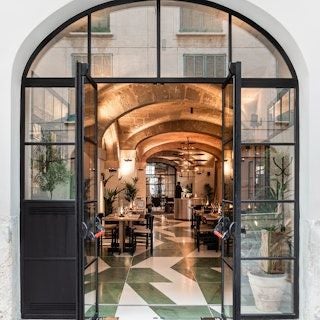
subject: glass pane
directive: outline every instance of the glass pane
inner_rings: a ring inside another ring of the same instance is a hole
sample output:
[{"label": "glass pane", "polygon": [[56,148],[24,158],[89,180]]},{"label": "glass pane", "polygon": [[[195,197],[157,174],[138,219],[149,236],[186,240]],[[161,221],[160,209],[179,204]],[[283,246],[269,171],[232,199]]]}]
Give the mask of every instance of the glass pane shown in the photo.
[{"label": "glass pane", "polygon": [[[270,313],[274,314],[289,313],[293,313],[293,268],[294,262],[291,260],[274,260],[270,261],[264,260],[241,260],[241,314],[253,314]],[[282,273],[274,274],[263,271],[265,264],[283,264],[283,269]]]},{"label": "glass pane", "polygon": [[84,118],[84,135],[86,138],[90,138],[93,142],[97,140],[96,131],[96,127],[97,125],[96,120],[97,106],[96,95],[96,91],[92,84],[89,83],[84,85],[85,93],[85,97]]},{"label": "glass pane", "polygon": [[226,69],[228,58],[228,14],[222,11],[206,6],[184,2],[172,1],[162,1],[161,14],[161,77],[222,77],[226,76]]},{"label": "glass pane", "polygon": [[97,168],[95,167],[96,165],[96,145],[93,144],[87,141],[84,145],[84,196],[84,200],[87,201],[96,200],[97,195],[96,194],[97,187],[96,182]]},{"label": "glass pane", "polygon": [[228,318],[232,318],[233,314],[233,272],[231,268],[226,264],[222,262],[223,274],[223,305],[225,316]]},{"label": "glass pane", "polygon": [[224,162],[224,171],[223,169],[224,178],[223,176],[224,182],[224,192],[223,199],[233,201],[233,173],[233,141],[232,141],[225,145],[224,146],[223,156]]},{"label": "glass pane", "polygon": [[74,77],[76,73],[76,62],[87,62],[87,45],[88,41],[87,32],[87,17],[78,20],[70,25],[53,38],[40,52],[32,64],[28,73],[28,77]]},{"label": "glass pane", "polygon": [[[84,209],[84,221],[86,224],[88,228],[88,234],[90,233],[95,234],[96,233],[96,229],[95,220],[97,210],[96,209],[96,203],[88,203],[90,204],[85,204]],[[89,236],[88,235],[84,241],[84,266],[89,265],[96,257],[97,253],[97,249],[96,244],[97,246],[96,238],[93,239]]]},{"label": "glass pane", "polygon": [[294,146],[275,146],[248,146],[242,147],[241,178],[241,200],[248,200],[255,199],[260,200],[294,200],[294,194],[295,167],[294,160]]},{"label": "glass pane", "polygon": [[74,157],[75,150],[74,146],[58,145],[29,145],[25,147],[25,199],[40,200],[67,200],[75,198],[75,168]]},{"label": "glass pane", "polygon": [[90,319],[95,315],[96,311],[96,292],[97,288],[96,267],[97,269],[96,263],[92,263],[88,268],[87,267],[84,273],[84,307],[85,319]]},{"label": "glass pane", "polygon": [[[244,232],[241,237],[241,257],[284,257],[293,256],[294,252],[294,203],[261,202],[263,203],[243,203],[241,213],[241,227]],[[275,274],[281,266],[274,265],[272,269]]]},{"label": "glass pane", "polygon": [[92,13],[92,26],[91,24],[92,39],[91,74],[95,77],[155,77],[157,69],[156,56],[156,8],[155,1],[144,1],[141,3],[134,3],[108,8]]},{"label": "glass pane", "polygon": [[285,61],[279,52],[269,40],[257,30],[238,18],[232,16],[232,57],[233,61],[241,61],[242,65],[242,77],[271,78],[291,78],[292,76]]},{"label": "glass pane", "polygon": [[247,88],[242,90],[241,117],[241,134],[243,142],[284,142],[289,143],[294,142],[295,103],[295,89],[257,88]]},{"label": "glass pane", "polygon": [[233,119],[234,115],[233,94],[233,85],[230,84],[225,87],[224,91],[223,112],[223,142],[227,141],[233,138]]},{"label": "glass pane", "polygon": [[26,88],[25,95],[25,138],[26,142],[40,142],[44,143],[51,142],[75,142],[75,92],[73,88]]}]

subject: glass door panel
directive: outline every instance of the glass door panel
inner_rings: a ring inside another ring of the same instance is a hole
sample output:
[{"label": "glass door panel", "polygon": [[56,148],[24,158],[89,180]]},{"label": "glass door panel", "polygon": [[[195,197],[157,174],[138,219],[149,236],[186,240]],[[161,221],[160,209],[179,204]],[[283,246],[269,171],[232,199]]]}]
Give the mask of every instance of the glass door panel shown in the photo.
[{"label": "glass door panel", "polygon": [[291,317],[297,313],[298,268],[297,235],[298,209],[296,201],[297,197],[297,159],[295,123],[296,119],[295,92],[293,88],[247,88],[242,90],[241,131],[241,228],[243,232],[241,239],[241,316],[247,318],[280,318],[285,314]]},{"label": "glass door panel", "polygon": [[97,250],[97,226],[96,222],[98,201],[97,190],[97,154],[98,150],[97,143],[97,85],[87,74],[87,65],[79,63],[77,65],[77,152],[77,211],[79,238],[78,265],[78,296],[77,319],[96,319],[98,315],[97,286],[98,263]]},{"label": "glass door panel", "polygon": [[225,83],[222,88],[222,141],[223,167],[223,186],[222,221],[224,236],[222,239],[222,273],[223,277],[222,290],[222,315],[224,319],[238,319],[240,314],[240,294],[239,290],[240,286],[240,262],[239,258],[240,234],[239,216],[241,212],[240,203],[241,184],[240,175],[241,161],[240,134],[240,120],[241,68],[241,63],[233,63],[230,67],[230,73]]}]

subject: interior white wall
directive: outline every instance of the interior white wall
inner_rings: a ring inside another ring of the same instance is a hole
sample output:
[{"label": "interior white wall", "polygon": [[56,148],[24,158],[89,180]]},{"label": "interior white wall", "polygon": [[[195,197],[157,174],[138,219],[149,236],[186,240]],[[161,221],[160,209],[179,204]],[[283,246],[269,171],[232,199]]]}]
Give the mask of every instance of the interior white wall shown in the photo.
[{"label": "interior white wall", "polygon": [[[301,238],[301,277],[300,281],[301,319],[311,320],[320,318],[320,307],[319,303],[320,289],[320,264],[316,255],[320,250],[319,232],[320,228],[320,199],[318,195],[320,176],[318,166],[320,155],[320,145],[317,140],[320,135],[319,117],[320,110],[318,106],[320,95],[318,76],[320,69],[318,58],[320,46],[317,36],[320,3],[316,1],[306,1],[293,2],[289,0],[236,0],[217,0],[216,2],[233,9],[252,19],[272,34],[280,42],[292,61],[298,74],[300,86],[300,171],[301,181],[300,186]],[[47,1],[35,0],[21,1],[11,0],[2,5],[3,14],[0,23],[2,32],[0,60],[1,85],[0,134],[0,148],[1,152],[0,163],[1,172],[0,179],[0,319],[19,319],[20,309],[19,260],[19,127],[21,74],[26,63],[32,52],[46,35],[70,17],[83,10],[104,1],[98,0],[74,1],[64,0]]]}]

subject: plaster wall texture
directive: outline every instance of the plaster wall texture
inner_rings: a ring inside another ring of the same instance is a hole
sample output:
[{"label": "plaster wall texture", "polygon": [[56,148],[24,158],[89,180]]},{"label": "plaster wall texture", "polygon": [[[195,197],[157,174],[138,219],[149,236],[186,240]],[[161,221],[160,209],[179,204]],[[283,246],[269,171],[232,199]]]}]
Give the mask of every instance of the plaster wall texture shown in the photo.
[{"label": "plaster wall texture", "polygon": [[[320,135],[320,127],[318,123],[320,116],[318,78],[320,67],[318,56],[320,45],[314,38],[318,29],[318,15],[320,4],[316,0],[294,2],[287,0],[278,1],[274,0],[217,0],[216,2],[242,13],[270,32],[281,44],[289,56],[298,73],[300,88],[300,174],[301,178],[300,189],[301,236],[300,241],[301,262],[300,293],[301,314],[300,319],[311,320],[320,318],[319,289],[320,262],[315,253],[319,252],[320,214],[320,199],[318,195],[320,176],[319,166],[320,146],[317,139]],[[1,253],[0,266],[0,319],[20,319],[19,252],[19,141],[20,87],[21,75],[28,58],[36,47],[47,34],[76,13],[102,2],[94,0],[82,1],[76,0],[72,1],[62,0],[48,1],[30,0],[6,2],[2,7],[4,12],[0,24],[2,33],[0,66],[2,107],[0,114],[0,148],[1,152],[0,163],[1,172],[0,191],[0,249]]]}]

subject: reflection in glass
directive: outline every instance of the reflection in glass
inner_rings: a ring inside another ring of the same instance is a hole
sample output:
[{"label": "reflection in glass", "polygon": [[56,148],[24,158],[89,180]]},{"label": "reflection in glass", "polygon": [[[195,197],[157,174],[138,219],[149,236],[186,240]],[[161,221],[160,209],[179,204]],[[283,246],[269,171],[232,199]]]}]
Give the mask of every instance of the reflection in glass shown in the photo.
[{"label": "reflection in glass", "polygon": [[226,264],[222,262],[223,274],[223,287],[224,285],[223,292],[223,305],[224,313],[227,318],[232,318],[233,312],[233,272],[231,268]]},{"label": "reflection in glass", "polygon": [[233,138],[233,128],[234,114],[233,93],[233,86],[234,85],[230,84],[224,88],[223,97],[224,97],[223,104],[223,127],[222,138],[223,142],[225,142]]},{"label": "reflection in glass", "polygon": [[292,260],[274,261],[271,263],[276,264],[282,263],[283,269],[281,273],[274,274],[269,272],[264,271],[264,264],[269,263],[265,260],[241,260],[241,313],[249,314],[274,313],[293,313],[293,266],[294,262]]},{"label": "reflection in glass", "polygon": [[76,67],[76,62],[87,62],[87,50],[88,52],[87,43],[87,17],[81,18],[83,19],[78,20],[70,25],[53,38],[40,52],[32,64],[28,73],[28,77],[71,77],[75,76]]},{"label": "reflection in glass", "polygon": [[[26,142],[74,142],[75,138],[75,93],[73,88],[26,88],[25,95],[25,138]],[[46,137],[50,137],[50,141],[45,141]]]},{"label": "reflection in glass", "polygon": [[245,22],[235,17],[232,17],[232,55],[233,61],[241,61],[242,65],[242,77],[265,78],[291,78],[292,76],[285,61],[279,52],[275,47],[265,36]]},{"label": "reflection in glass", "polygon": [[246,88],[242,90],[241,113],[241,130],[242,142],[285,142],[287,143],[294,142],[295,101],[295,89],[258,88]]},{"label": "reflection in glass", "polygon": [[228,58],[228,14],[219,10],[206,6],[184,2],[170,1],[163,1],[161,9],[161,76],[166,77],[225,77]]},{"label": "reflection in glass", "polygon": [[242,147],[241,178],[241,196],[242,200],[250,200],[254,199],[259,200],[294,200],[294,174],[295,170],[294,157],[294,146],[266,145],[268,146],[248,146]]},{"label": "reflection in glass", "polygon": [[75,198],[75,179],[74,146],[60,145],[50,145],[31,145],[25,146],[25,199],[40,200],[67,200]]},{"label": "reflection in glass", "polygon": [[85,84],[85,96],[84,117],[84,135],[86,138],[90,138],[93,142],[97,140],[96,133],[96,127],[97,125],[96,120],[97,110],[96,91],[94,87],[93,87],[91,83],[87,83],[89,84]]},{"label": "reflection in glass", "polygon": [[96,263],[94,263],[85,269],[84,278],[84,305],[85,319],[91,319],[96,313],[96,302],[95,298],[96,298],[97,283],[96,272],[97,268]]},{"label": "reflection in glass", "polygon": [[96,146],[90,142],[86,142],[84,146],[84,155],[83,153],[84,161],[84,200],[87,201],[96,200],[96,192],[97,188],[96,181],[97,168],[95,167],[96,165]]},{"label": "reflection in glass", "polygon": [[91,75],[95,77],[156,77],[156,9],[154,1],[145,1],[142,3],[134,3],[108,8],[94,12],[91,16],[92,21],[91,28],[92,36]]},{"label": "reflection in glass", "polygon": [[[241,257],[286,257],[293,256],[294,252],[294,203],[260,202],[258,203],[242,203],[241,214],[241,227],[244,232],[241,237]],[[273,266],[274,273],[280,266]]]},{"label": "reflection in glass", "polygon": [[85,204],[84,209],[84,221],[88,228],[87,231],[87,235],[84,241],[84,266],[89,265],[96,257],[96,239],[89,235],[93,235],[96,233],[96,226],[95,222],[96,212],[96,203],[88,203],[90,204]]},{"label": "reflection in glass", "polygon": [[225,145],[224,146],[223,154],[224,166],[223,170],[224,178],[224,193],[223,197],[226,201],[227,200],[233,201],[233,173],[234,175],[233,166],[233,161],[234,163],[233,156],[233,143],[232,141]]}]

